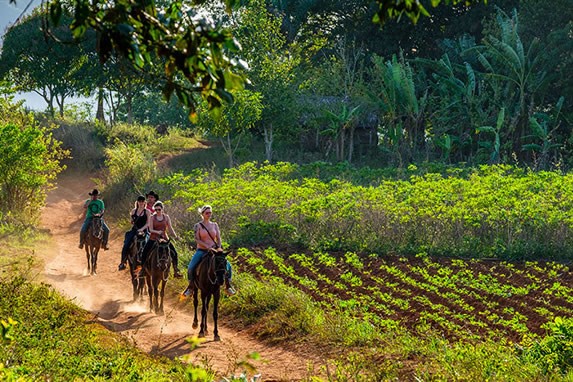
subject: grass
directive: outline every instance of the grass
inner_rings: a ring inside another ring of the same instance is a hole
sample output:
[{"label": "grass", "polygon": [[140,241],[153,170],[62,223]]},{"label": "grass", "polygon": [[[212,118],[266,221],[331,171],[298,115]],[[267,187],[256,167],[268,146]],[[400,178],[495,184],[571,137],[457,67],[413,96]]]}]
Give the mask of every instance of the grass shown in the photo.
[{"label": "grass", "polygon": [[140,351],[121,336],[110,332],[93,320],[93,316],[78,307],[45,284],[34,283],[26,279],[31,267],[39,265],[33,249],[46,239],[45,235],[34,230],[2,224],[0,228],[0,236],[4,239],[0,251],[0,296],[0,317],[2,333],[0,351],[0,380],[34,381],[39,380],[101,380],[124,381],[209,381],[213,379],[213,375],[203,370],[161,357],[152,357]]}]

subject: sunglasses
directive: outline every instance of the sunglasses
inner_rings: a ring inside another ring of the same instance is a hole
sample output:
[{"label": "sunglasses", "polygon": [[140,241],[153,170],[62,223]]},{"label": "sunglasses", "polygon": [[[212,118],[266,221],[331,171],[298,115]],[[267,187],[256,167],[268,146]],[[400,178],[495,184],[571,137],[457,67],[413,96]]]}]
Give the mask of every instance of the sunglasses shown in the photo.
[{"label": "sunglasses", "polygon": [[205,214],[209,214],[209,215],[213,213],[210,211],[206,211],[202,213]]},{"label": "sunglasses", "polygon": [[160,211],[163,209],[161,208],[154,208],[155,211]]}]

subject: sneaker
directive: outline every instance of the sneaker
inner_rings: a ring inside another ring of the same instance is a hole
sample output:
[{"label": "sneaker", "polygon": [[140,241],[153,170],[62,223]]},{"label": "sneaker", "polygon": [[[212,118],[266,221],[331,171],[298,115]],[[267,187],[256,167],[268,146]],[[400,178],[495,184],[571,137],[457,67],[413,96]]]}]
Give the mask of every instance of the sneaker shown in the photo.
[{"label": "sneaker", "polygon": [[180,294],[179,299],[180,301],[184,301],[185,300],[191,296],[192,292],[191,288],[189,286]]},{"label": "sneaker", "polygon": [[120,263],[118,266],[118,271],[121,271],[126,269],[126,265],[124,263]]},{"label": "sneaker", "polygon": [[231,286],[230,286],[228,287],[227,287],[225,291],[228,296],[232,296],[236,294],[237,293],[235,289]]}]

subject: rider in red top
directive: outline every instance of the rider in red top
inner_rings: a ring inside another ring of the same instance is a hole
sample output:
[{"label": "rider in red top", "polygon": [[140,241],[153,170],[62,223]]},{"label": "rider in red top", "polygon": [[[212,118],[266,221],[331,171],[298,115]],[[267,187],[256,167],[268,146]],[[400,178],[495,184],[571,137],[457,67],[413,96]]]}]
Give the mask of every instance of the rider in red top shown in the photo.
[{"label": "rider in red top", "polygon": [[[145,228],[149,228],[150,236],[142,252],[142,265],[144,265],[147,259],[147,257],[155,245],[157,240],[161,238],[169,240],[168,231],[174,238],[178,238],[172,226],[171,221],[169,216],[163,212],[164,207],[162,202],[159,201],[154,204],[155,213],[150,218],[146,227]],[[170,254],[173,262],[174,274],[174,278],[183,278],[178,269],[178,255],[171,241],[169,242]]]}]

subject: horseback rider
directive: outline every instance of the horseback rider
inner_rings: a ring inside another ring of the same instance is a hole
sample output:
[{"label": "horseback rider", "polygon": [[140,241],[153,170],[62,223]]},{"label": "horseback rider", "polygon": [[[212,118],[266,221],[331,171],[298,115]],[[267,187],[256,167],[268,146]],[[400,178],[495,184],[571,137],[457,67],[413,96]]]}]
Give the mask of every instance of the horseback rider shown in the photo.
[{"label": "horseback rider", "polygon": [[150,212],[152,215],[154,212],[154,205],[159,199],[159,198],[158,194],[153,191],[148,191],[145,196],[147,199],[146,205],[145,206]]},{"label": "horseback rider", "polygon": [[89,225],[92,221],[93,217],[101,217],[103,232],[102,246],[104,250],[109,250],[108,245],[109,234],[110,230],[104,221],[103,216],[105,209],[104,203],[99,197],[99,192],[97,189],[93,189],[93,191],[89,193],[90,199],[86,200],[83,206],[85,219],[81,228],[80,235],[80,241],[79,248],[82,249],[84,245],[85,239],[85,235]]},{"label": "horseback rider", "polygon": [[[221,241],[220,230],[218,224],[210,220],[212,216],[212,208],[210,205],[206,205],[198,209],[199,214],[202,216],[202,221],[195,224],[194,229],[197,248],[196,252],[193,256],[188,266],[188,270],[189,286],[192,286],[194,282],[196,270],[204,255],[212,248],[220,250],[221,248]],[[225,278],[226,294],[231,295],[236,294],[236,290],[231,286],[232,270],[230,263],[227,260],[227,268]]]},{"label": "horseback rider", "polygon": [[[142,257],[141,261],[143,266],[145,263],[148,255],[155,245],[157,240],[161,239],[170,240],[167,231],[175,238],[179,239],[172,226],[170,218],[167,214],[164,213],[164,207],[162,201],[157,201],[154,205],[154,209],[155,213],[148,220],[147,227],[150,233],[150,236],[142,252]],[[172,259],[174,271],[174,278],[183,278],[178,269],[178,255],[172,242],[169,242],[170,254]]]},{"label": "horseback rider", "polygon": [[143,195],[139,195],[135,203],[135,207],[131,210],[130,215],[132,227],[127,233],[126,231],[123,245],[120,264],[118,266],[119,271],[126,269],[126,264],[130,246],[135,236],[140,232],[144,232],[151,217],[151,212],[146,207],[146,199]]}]

